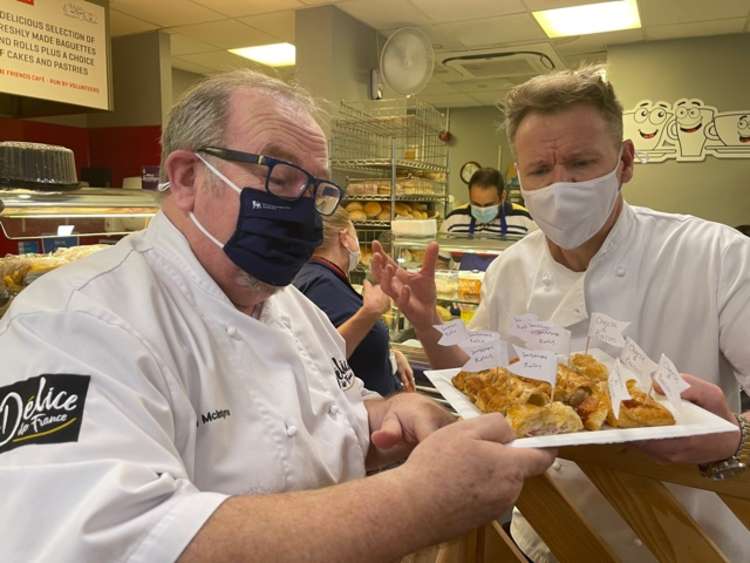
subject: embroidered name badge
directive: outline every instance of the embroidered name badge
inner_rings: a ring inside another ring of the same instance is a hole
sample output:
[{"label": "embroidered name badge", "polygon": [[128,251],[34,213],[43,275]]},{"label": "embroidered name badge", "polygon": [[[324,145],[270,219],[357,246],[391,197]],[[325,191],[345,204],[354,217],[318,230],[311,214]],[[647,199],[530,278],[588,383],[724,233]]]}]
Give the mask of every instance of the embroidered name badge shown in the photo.
[{"label": "embroidered name badge", "polygon": [[81,425],[90,376],[67,374],[44,374],[0,388],[0,453],[26,445],[71,442],[77,442]]},{"label": "embroidered name badge", "polygon": [[354,373],[346,361],[347,360],[339,360],[334,357],[332,361],[334,365],[334,371],[338,384],[342,390],[346,391],[348,389],[354,384]]}]

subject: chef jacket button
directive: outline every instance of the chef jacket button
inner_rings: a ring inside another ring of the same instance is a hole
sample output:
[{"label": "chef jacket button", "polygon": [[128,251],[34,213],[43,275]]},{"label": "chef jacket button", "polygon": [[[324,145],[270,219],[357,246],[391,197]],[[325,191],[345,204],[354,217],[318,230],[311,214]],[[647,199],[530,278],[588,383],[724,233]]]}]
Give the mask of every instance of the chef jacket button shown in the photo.
[{"label": "chef jacket button", "polygon": [[636,537],[633,542],[636,546],[641,547],[643,546],[643,543],[641,539]]},{"label": "chef jacket button", "polygon": [[291,438],[295,436],[298,430],[296,426],[293,424],[287,423],[286,426],[285,431],[287,436]]},{"label": "chef jacket button", "polygon": [[555,471],[559,471],[558,472],[562,470],[562,465],[559,461],[555,461],[552,465],[552,467]]},{"label": "chef jacket button", "polygon": [[549,287],[552,283],[552,277],[549,273],[545,273],[542,277],[542,282],[545,287]]},{"label": "chef jacket button", "polygon": [[230,325],[226,327],[226,331],[227,335],[231,338],[235,338],[237,336],[238,332],[236,328],[236,327]]},{"label": "chef jacket button", "polygon": [[332,417],[336,417],[340,412],[340,408],[335,404],[332,404],[329,408],[329,413]]},{"label": "chef jacket button", "polygon": [[618,266],[616,269],[615,273],[617,277],[624,277],[626,273],[626,271],[624,267],[622,266]]}]

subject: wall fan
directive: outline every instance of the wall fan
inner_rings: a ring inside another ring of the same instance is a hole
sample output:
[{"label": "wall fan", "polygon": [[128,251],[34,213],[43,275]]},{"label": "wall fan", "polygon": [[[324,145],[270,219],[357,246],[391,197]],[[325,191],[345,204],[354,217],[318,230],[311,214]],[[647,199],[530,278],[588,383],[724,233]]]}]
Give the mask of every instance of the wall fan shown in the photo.
[{"label": "wall fan", "polygon": [[416,94],[422,90],[431,79],[435,62],[435,56],[429,36],[420,29],[413,27],[404,27],[391,34],[386,41],[380,55],[380,74],[385,83],[397,93],[408,97]]}]

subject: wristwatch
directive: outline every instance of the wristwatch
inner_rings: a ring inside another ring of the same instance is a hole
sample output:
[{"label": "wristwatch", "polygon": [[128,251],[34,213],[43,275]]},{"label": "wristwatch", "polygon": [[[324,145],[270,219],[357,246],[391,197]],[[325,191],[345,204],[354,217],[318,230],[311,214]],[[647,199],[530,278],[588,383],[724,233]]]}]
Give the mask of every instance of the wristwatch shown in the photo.
[{"label": "wristwatch", "polygon": [[741,434],[740,443],[738,448],[734,455],[724,460],[699,465],[700,473],[705,477],[714,480],[723,480],[739,474],[748,469],[750,465],[750,421],[741,415],[735,414],[739,425]]}]

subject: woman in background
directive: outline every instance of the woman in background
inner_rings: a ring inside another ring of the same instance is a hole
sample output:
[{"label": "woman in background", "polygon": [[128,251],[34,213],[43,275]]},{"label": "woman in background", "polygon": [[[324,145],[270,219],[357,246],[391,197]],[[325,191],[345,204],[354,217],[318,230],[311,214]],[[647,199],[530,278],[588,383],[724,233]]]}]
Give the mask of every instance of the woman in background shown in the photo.
[{"label": "woman in background", "polygon": [[[380,316],[391,308],[391,301],[378,286],[365,281],[362,296],[353,288],[349,280],[349,274],[360,261],[360,249],[356,231],[347,211],[342,206],[334,214],[323,218],[324,230],[323,242],[292,283],[326,314],[345,340],[349,364],[356,376],[363,380],[366,388],[385,396],[402,389],[410,391],[414,390],[413,372],[406,359],[399,351],[390,354],[388,329]],[[395,358],[396,367],[391,363]]]}]

